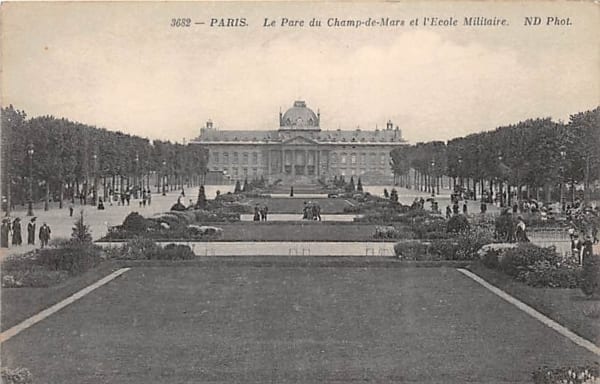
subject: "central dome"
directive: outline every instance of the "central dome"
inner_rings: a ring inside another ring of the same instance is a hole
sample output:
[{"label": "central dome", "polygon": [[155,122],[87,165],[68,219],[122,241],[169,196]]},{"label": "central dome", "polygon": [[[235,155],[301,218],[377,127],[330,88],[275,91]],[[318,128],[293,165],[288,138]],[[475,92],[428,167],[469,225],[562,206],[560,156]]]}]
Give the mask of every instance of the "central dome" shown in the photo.
[{"label": "central dome", "polygon": [[280,112],[280,127],[290,129],[298,128],[303,129],[314,129],[319,127],[319,122],[320,118],[319,114],[315,114],[311,109],[307,107],[305,101],[295,101],[292,107],[286,111],[283,115]]}]

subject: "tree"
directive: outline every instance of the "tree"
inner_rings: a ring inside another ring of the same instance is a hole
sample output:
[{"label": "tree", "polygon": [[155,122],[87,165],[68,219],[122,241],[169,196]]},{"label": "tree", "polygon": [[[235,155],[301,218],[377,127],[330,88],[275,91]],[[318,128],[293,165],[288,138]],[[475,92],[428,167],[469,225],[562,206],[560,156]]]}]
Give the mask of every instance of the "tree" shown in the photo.
[{"label": "tree", "polygon": [[196,208],[199,209],[205,209],[206,207],[206,198],[204,185],[199,186],[199,190],[196,204]]},{"label": "tree", "polygon": [[80,215],[76,221],[72,229],[72,233],[71,238],[72,242],[80,244],[88,243],[92,243],[92,238],[89,226],[84,223],[84,213],[81,209]]}]

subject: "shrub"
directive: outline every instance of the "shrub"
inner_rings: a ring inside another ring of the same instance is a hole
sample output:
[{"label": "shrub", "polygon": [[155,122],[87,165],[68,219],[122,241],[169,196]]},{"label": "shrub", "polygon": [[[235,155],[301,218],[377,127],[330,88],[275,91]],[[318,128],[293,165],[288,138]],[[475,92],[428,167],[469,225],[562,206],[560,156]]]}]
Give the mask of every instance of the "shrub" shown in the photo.
[{"label": "shrub", "polygon": [[79,218],[75,222],[72,232],[71,238],[73,242],[80,243],[92,243],[92,238],[89,226],[84,223],[83,209],[82,211],[81,209]]},{"label": "shrub", "polygon": [[459,251],[460,247],[454,240],[435,240],[430,243],[430,245],[428,249],[428,253],[438,256],[439,260],[457,260],[461,259]]},{"label": "shrub", "polygon": [[573,367],[565,367],[550,369],[552,368],[544,367],[539,369],[533,373],[533,380],[534,384],[561,384],[565,383],[580,384],[593,384],[598,383],[598,379],[600,378],[600,372],[598,364],[594,365]]},{"label": "shrub", "polygon": [[149,258],[153,255],[160,252],[163,249],[156,243],[150,239],[142,237],[135,237],[120,247],[119,252],[111,252],[111,257],[114,257],[118,259],[133,260],[144,260]]},{"label": "shrub", "polygon": [[2,264],[2,286],[6,288],[23,287],[48,287],[59,283],[65,280],[70,276],[82,273],[96,266],[103,261],[101,248],[90,243],[77,243],[72,240],[59,239],[52,247],[36,250],[23,255],[6,259]]},{"label": "shrub", "polygon": [[491,231],[485,228],[480,227],[476,227],[471,229],[459,232],[459,233],[456,239],[458,246],[456,258],[462,260],[470,260],[476,258],[478,250],[485,245],[493,242],[493,235]]},{"label": "shrub", "polygon": [[178,200],[172,207],[171,205],[170,211],[185,211],[187,208]]},{"label": "shrub", "polygon": [[463,215],[459,214],[451,217],[447,222],[446,231],[450,233],[458,233],[469,230],[470,226],[468,219]]},{"label": "shrub", "polygon": [[143,216],[136,212],[132,212],[124,219],[122,226],[123,229],[130,232],[137,233],[145,232],[148,228],[149,225],[148,220],[143,217]]},{"label": "shrub", "polygon": [[558,261],[558,255],[553,247],[544,248],[528,243],[522,243],[518,247],[505,250],[503,258],[499,262],[500,269],[505,273],[511,276],[516,277],[529,266],[533,265],[538,262],[546,260],[551,261]]},{"label": "shrub", "polygon": [[194,259],[195,255],[189,246],[180,244],[168,244],[159,252],[151,253],[149,259],[164,260],[185,260]]},{"label": "shrub", "polygon": [[163,248],[152,240],[138,237],[129,241],[121,246],[110,251],[111,257],[115,259],[134,260],[187,260],[196,257],[190,247],[186,245],[170,244],[167,245]]},{"label": "shrub", "polygon": [[102,260],[102,251],[100,247],[92,244],[82,244],[72,243],[67,246],[59,248],[45,248],[39,250],[37,259],[38,263],[52,271],[65,271],[73,275],[82,273],[98,265]]},{"label": "shrub", "polygon": [[[197,209],[205,209],[206,207],[206,200],[205,189],[203,185],[200,185],[198,195],[195,207]],[[221,192],[217,191],[217,196],[219,196]]]},{"label": "shrub", "polygon": [[583,293],[589,296],[591,295],[600,293],[600,256],[596,255],[592,255],[589,257],[584,257],[583,262],[583,268],[581,274],[581,289]]},{"label": "shrub", "polygon": [[531,286],[538,287],[565,288],[575,288],[581,285],[581,270],[577,264],[572,261],[562,259],[557,253],[554,247],[543,248],[528,243],[524,243],[515,248],[506,249],[503,256],[498,263],[499,269],[503,272],[519,281],[523,282]]},{"label": "shrub", "polygon": [[33,383],[33,377],[31,373],[28,369],[24,368],[20,368],[12,369],[4,367],[0,370],[0,375],[1,383],[6,384],[29,384]]},{"label": "shrub", "polygon": [[419,260],[423,259],[425,255],[427,255],[428,244],[415,241],[409,242],[399,242],[394,245],[394,252],[397,257],[406,260]]}]

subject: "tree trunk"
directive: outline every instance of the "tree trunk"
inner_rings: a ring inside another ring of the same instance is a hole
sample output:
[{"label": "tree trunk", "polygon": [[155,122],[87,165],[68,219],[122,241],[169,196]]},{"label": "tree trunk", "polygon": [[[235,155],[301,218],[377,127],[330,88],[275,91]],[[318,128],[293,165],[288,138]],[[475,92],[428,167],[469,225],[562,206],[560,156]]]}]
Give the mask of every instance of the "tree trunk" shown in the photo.
[{"label": "tree trunk", "polygon": [[45,190],[46,188],[44,207],[44,211],[48,211],[49,209],[50,192],[49,181],[46,181],[46,183]]},{"label": "tree trunk", "polygon": [[61,209],[63,208],[64,192],[64,181],[61,180],[60,185],[60,193],[59,204],[59,208]]}]

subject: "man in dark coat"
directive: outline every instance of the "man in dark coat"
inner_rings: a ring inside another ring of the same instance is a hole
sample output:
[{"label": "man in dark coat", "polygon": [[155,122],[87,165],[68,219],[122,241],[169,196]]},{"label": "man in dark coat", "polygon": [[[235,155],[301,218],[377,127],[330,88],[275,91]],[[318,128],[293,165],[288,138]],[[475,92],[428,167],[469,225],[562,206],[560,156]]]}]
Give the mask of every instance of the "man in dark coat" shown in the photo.
[{"label": "man in dark coat", "polygon": [[37,217],[33,217],[28,224],[27,230],[28,232],[28,244],[32,244],[31,245],[35,244],[36,222],[35,224],[36,218]]},{"label": "man in dark coat", "polygon": [[51,231],[49,227],[46,223],[42,223],[44,224],[40,227],[39,234],[39,238],[41,242],[41,248],[44,248],[49,243]]},{"label": "man in dark coat", "polygon": [[0,247],[4,248],[8,248],[9,246],[9,240],[10,224],[10,220],[8,219],[3,219],[2,222],[0,229]]},{"label": "man in dark coat", "polygon": [[18,246],[22,245],[22,236],[21,229],[20,218],[16,218],[13,222],[12,228],[13,232],[12,237],[12,244]]}]

